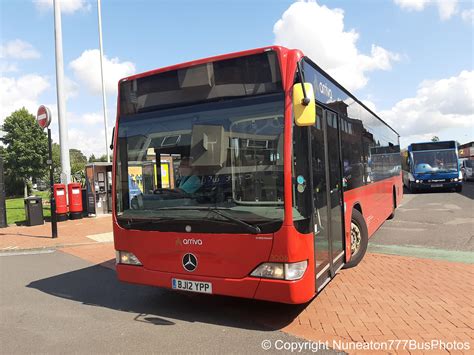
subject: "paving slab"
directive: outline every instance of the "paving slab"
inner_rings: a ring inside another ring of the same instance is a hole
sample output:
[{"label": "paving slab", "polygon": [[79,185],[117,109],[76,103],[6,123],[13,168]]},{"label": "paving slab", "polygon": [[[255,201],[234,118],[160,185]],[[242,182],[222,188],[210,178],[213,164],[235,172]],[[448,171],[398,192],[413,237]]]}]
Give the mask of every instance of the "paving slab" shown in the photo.
[{"label": "paving slab", "polygon": [[[344,270],[287,326],[283,330],[291,334],[311,340],[333,340],[348,344],[356,342],[371,343],[375,342],[392,344],[392,351],[410,350],[402,347],[413,346],[439,341],[451,344],[455,342],[469,343],[469,349],[474,349],[474,297],[474,265],[418,258],[377,254],[367,254],[359,266],[353,269]],[[406,343],[392,343],[406,340]],[[441,352],[445,349],[433,349]]]}]

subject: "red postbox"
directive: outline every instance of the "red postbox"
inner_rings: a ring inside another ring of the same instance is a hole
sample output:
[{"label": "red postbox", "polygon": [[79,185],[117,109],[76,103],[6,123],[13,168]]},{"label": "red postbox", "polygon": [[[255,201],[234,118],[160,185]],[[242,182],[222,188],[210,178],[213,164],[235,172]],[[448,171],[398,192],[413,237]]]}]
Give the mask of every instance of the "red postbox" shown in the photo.
[{"label": "red postbox", "polygon": [[67,201],[66,188],[64,184],[54,184],[53,191],[54,191],[54,195],[56,206],[57,221],[63,221],[68,219],[68,214],[67,216],[68,210]]},{"label": "red postbox", "polygon": [[68,183],[68,187],[69,207],[70,219],[81,219],[82,217],[83,206],[82,205],[82,192],[80,183]]}]

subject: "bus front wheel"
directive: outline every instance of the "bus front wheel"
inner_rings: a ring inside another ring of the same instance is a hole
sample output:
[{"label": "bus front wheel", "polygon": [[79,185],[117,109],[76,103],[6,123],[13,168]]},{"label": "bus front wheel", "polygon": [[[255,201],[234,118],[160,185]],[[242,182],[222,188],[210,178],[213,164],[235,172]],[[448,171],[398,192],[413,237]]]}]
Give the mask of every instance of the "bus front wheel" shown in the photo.
[{"label": "bus front wheel", "polygon": [[368,232],[366,224],[363,216],[358,210],[354,209],[352,212],[351,225],[351,258],[349,262],[344,265],[344,268],[351,268],[356,266],[363,258],[366,252],[368,244]]},{"label": "bus front wheel", "polygon": [[395,215],[396,205],[396,198],[395,187],[393,190],[392,206],[392,210],[391,214],[387,217],[388,220],[393,219]]}]

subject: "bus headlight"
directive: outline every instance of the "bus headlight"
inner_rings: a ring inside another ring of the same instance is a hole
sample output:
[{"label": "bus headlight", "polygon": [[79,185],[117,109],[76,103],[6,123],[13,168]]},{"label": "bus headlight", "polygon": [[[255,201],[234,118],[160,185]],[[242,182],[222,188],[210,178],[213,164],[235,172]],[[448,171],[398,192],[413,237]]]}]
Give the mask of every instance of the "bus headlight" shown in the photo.
[{"label": "bus headlight", "polygon": [[458,178],[454,178],[454,182],[457,182],[458,180]]},{"label": "bus headlight", "polygon": [[116,251],[116,262],[117,264],[121,264],[134,265],[141,266],[142,264],[136,256],[132,253],[124,251]]},{"label": "bus headlight", "polygon": [[416,183],[420,183],[420,180],[416,180]]},{"label": "bus headlight", "polygon": [[251,276],[257,277],[277,279],[292,280],[297,280],[301,278],[304,274],[307,268],[307,260],[299,262],[293,263],[264,263],[258,266],[251,274]]},{"label": "bus headlight", "polygon": [[297,280],[302,278],[307,268],[307,260],[295,263],[289,263],[285,264],[285,279],[288,280]]}]

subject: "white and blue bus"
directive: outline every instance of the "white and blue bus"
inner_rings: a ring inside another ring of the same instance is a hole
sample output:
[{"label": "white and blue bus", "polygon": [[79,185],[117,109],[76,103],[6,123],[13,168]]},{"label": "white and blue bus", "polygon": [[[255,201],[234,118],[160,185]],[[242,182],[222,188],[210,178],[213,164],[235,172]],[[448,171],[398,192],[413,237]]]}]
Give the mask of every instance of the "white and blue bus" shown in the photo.
[{"label": "white and blue bus", "polygon": [[402,158],[403,180],[404,185],[412,192],[442,188],[447,189],[454,189],[458,192],[462,191],[462,179],[458,157],[458,149],[456,141],[440,141],[436,142],[413,143],[408,146],[406,150],[402,151]]}]

